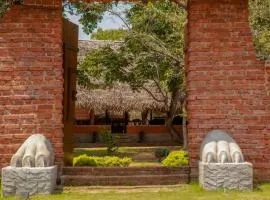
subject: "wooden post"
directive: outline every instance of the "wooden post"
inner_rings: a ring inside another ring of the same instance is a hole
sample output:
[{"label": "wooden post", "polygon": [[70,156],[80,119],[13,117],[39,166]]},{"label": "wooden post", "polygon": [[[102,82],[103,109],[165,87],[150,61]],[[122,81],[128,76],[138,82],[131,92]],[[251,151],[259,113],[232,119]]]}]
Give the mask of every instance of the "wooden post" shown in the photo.
[{"label": "wooden post", "polygon": [[95,123],[95,113],[93,109],[91,109],[90,114],[90,125],[94,125]]},{"label": "wooden post", "polygon": [[64,157],[64,165],[72,165],[73,153],[73,136],[75,128],[74,126],[75,118],[75,112],[76,90],[76,75],[77,63],[78,41],[78,26],[72,23],[65,19],[63,19],[63,38],[64,46],[63,44],[64,60],[63,64],[64,72],[64,100],[63,104],[64,110],[63,109],[64,136],[63,143]]}]

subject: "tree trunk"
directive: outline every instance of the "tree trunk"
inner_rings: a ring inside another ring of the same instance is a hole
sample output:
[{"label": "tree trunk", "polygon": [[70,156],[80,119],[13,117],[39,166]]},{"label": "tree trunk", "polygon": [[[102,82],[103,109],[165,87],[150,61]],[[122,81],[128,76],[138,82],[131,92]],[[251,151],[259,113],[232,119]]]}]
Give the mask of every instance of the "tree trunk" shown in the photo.
[{"label": "tree trunk", "polygon": [[147,125],[148,119],[147,120],[149,110],[144,110],[141,114],[142,119],[142,123],[143,125]]},{"label": "tree trunk", "polygon": [[169,133],[171,137],[171,140],[174,141],[181,142],[182,139],[181,134],[180,135],[174,127],[172,123],[173,119],[173,117],[169,116],[166,118],[166,122],[165,124],[168,129]]},{"label": "tree trunk", "polygon": [[95,114],[93,109],[91,109],[90,114],[90,125],[94,125],[95,123]]},{"label": "tree trunk", "polygon": [[168,114],[166,121],[166,127],[168,128],[169,132],[170,136],[171,134],[171,139],[180,142],[182,141],[182,135],[179,133],[177,131],[174,127],[172,123],[175,116],[177,112],[178,107],[179,107],[178,105],[180,101],[180,90],[179,88],[175,88],[172,92],[172,94],[170,106]]}]

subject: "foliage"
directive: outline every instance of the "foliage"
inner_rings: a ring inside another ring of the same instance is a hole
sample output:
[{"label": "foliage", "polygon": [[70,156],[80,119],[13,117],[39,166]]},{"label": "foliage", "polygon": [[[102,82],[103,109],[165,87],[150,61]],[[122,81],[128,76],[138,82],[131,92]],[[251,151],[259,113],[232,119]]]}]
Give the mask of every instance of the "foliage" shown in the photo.
[{"label": "foliage", "polygon": [[94,158],[95,157],[91,157],[84,154],[85,155],[81,155],[77,157],[73,158],[73,166],[97,166],[96,162]]},{"label": "foliage", "polygon": [[[94,1],[90,3],[82,2],[77,2],[72,4],[67,1],[64,3],[64,7],[65,11],[72,15],[75,14],[80,16],[79,22],[83,25],[83,29],[86,34],[90,34],[91,33],[96,29],[98,25],[102,20],[104,16],[105,11],[106,12],[115,16],[117,16],[121,19],[122,19],[122,15],[115,9],[118,4],[120,4],[116,1],[112,2],[94,2]],[[127,25],[126,23],[126,28],[130,28]],[[121,2],[121,4],[126,4],[123,2]]]},{"label": "foliage", "polygon": [[66,11],[70,13],[70,14],[74,14],[75,11],[78,15],[81,15],[79,22],[83,25],[83,29],[85,33],[89,34],[94,31],[93,30],[97,28],[97,24],[102,21],[104,12],[108,9],[112,7],[112,3],[92,2],[94,3],[89,4],[85,3],[78,3],[72,4],[66,3],[65,6]]},{"label": "foliage", "polygon": [[9,7],[13,4],[14,0],[0,0],[0,17],[1,19]]},{"label": "foliage", "polygon": [[249,0],[250,15],[249,18],[250,22],[253,32],[253,39],[256,50],[258,55],[262,58],[270,58],[270,1],[268,0]]},{"label": "foliage", "polygon": [[188,152],[186,151],[180,150],[182,151],[172,151],[162,162],[162,164],[163,166],[174,167],[184,166],[188,165]]},{"label": "foliage", "polygon": [[159,148],[155,149],[155,155],[161,162],[161,160],[169,155],[170,151],[168,148]]},{"label": "foliage", "polygon": [[132,159],[127,157],[122,158],[116,157],[104,157],[104,162],[103,167],[109,166],[112,167],[127,167],[132,163]]},{"label": "foliage", "polygon": [[127,157],[121,158],[114,156],[96,157],[98,156],[88,156],[85,154],[74,158],[73,161],[73,166],[84,166],[103,167],[125,167],[129,166],[132,162],[132,159]]},{"label": "foliage", "polygon": [[101,137],[101,141],[105,143],[107,147],[107,153],[111,154],[117,151],[118,147],[118,143],[119,137],[116,135],[111,134],[111,132],[106,129],[102,129],[100,132]]},{"label": "foliage", "polygon": [[112,29],[104,30],[100,28],[98,28],[97,31],[92,33],[91,38],[91,39],[100,40],[111,40],[113,41],[118,40],[122,40],[124,36],[124,35],[127,31],[128,30],[120,29]]},{"label": "foliage", "polygon": [[[145,153],[149,155],[149,154],[154,156],[155,149],[161,147],[119,147],[117,151],[117,152],[112,153],[111,156],[124,157],[130,157],[135,159],[136,161],[136,157],[144,157],[145,155]],[[78,148],[74,149],[73,153],[74,157],[85,154],[87,155],[103,157],[108,155],[106,147],[98,147],[94,148],[90,148],[86,149],[84,148],[82,149]],[[181,147],[178,146],[170,146],[172,147],[167,147],[170,151],[177,150]]]},{"label": "foliage", "polygon": [[85,71],[95,79],[103,79],[109,85],[115,81],[120,81],[129,83],[134,90],[140,89],[147,83],[154,80],[158,82],[158,87],[164,90],[163,93],[168,92],[177,87],[180,87],[183,82],[181,74],[184,70],[179,70],[179,65],[183,69],[183,41],[184,43],[183,34],[184,24],[186,17],[185,12],[180,9],[173,3],[148,3],[147,5],[139,4],[133,7],[128,15],[132,30],[124,38],[124,45],[119,49],[115,50],[107,46],[97,51],[91,52],[79,67],[80,70]]},{"label": "foliage", "polygon": [[[129,84],[132,89],[137,91],[144,90],[150,94],[156,101],[163,103],[168,115],[168,126],[172,136],[181,137],[172,126],[172,118],[180,111],[181,103],[185,98],[184,61],[184,29],[186,18],[186,11],[178,6],[177,4],[170,1],[157,1],[145,3],[136,3],[126,14],[126,25],[132,28],[124,35],[123,44],[119,49],[113,49],[109,45],[91,52],[79,66],[79,83],[84,86],[97,87],[94,83],[103,81],[102,86],[110,86],[117,81]],[[157,96],[153,90],[156,90],[160,95]]]}]

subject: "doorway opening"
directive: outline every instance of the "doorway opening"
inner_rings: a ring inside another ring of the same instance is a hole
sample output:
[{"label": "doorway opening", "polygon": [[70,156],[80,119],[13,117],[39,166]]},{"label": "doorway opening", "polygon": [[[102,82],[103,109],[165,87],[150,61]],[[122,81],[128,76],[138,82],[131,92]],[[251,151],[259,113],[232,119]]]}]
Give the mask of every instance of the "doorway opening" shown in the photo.
[{"label": "doorway opening", "polygon": [[[129,153],[119,153],[122,151],[137,152],[132,156],[149,151],[154,161],[158,163],[161,159],[154,156],[159,151],[164,153],[162,159],[166,157],[169,151],[182,148],[186,140],[184,136],[186,123],[185,119],[184,60],[184,32],[186,20],[186,12],[184,8],[176,3],[168,1],[158,1],[154,3],[149,2],[127,3],[116,2],[104,3],[100,2],[69,4],[64,5],[64,16],[77,24],[77,28],[65,19],[68,29],[64,30],[64,34],[68,33],[67,40],[75,41],[75,35],[79,33],[79,39],[75,42],[66,41],[65,48],[65,84],[65,136],[64,147],[67,157],[66,165],[75,164],[70,159],[73,155],[77,156],[83,154],[98,156],[98,152],[104,156],[110,145],[114,145],[116,150],[112,155],[125,155]],[[116,28],[110,24],[117,22]],[[78,50],[78,58],[74,57]]]}]

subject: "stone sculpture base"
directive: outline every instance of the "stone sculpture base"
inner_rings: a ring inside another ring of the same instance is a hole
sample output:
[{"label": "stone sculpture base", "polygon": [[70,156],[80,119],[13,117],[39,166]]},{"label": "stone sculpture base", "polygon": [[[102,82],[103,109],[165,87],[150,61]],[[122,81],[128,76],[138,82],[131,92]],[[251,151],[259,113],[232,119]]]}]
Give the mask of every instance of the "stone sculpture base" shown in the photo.
[{"label": "stone sculpture base", "polygon": [[2,168],[2,190],[3,196],[10,196],[14,195],[23,196],[28,196],[36,194],[51,194],[54,190],[56,186],[57,171],[57,167],[58,166],[29,168],[27,167],[20,168],[16,167],[9,167]]},{"label": "stone sculpture base", "polygon": [[241,163],[209,163],[199,162],[199,178],[200,186],[205,189],[208,190],[215,190],[220,188],[236,190],[252,190],[253,186],[253,169],[252,164],[247,162]]}]

